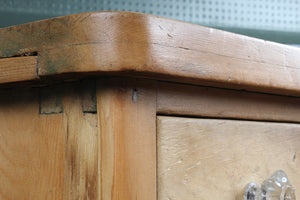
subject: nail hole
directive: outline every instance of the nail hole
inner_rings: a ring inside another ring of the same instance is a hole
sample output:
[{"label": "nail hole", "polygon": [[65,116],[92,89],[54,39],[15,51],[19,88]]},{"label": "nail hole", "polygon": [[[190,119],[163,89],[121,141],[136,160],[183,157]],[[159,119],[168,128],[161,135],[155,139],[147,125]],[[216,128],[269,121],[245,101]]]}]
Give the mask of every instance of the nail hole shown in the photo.
[{"label": "nail hole", "polygon": [[132,96],[132,100],[133,102],[137,102],[138,100],[138,95],[137,90],[135,87],[133,90]]}]

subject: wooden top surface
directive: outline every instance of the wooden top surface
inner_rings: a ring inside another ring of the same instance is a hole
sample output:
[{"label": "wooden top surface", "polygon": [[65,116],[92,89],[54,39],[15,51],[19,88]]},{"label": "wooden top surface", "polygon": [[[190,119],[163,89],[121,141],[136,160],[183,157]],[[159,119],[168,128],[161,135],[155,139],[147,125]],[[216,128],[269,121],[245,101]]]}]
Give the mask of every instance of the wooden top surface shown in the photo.
[{"label": "wooden top surface", "polygon": [[[5,62],[15,57],[28,55],[37,59],[35,65],[30,68],[31,75],[21,76],[20,81],[55,77],[65,75],[73,76],[113,74],[141,76],[155,79],[230,88],[300,96],[300,48],[292,47],[210,28],[155,16],[129,12],[97,12],[79,14],[56,18],[10,27],[0,29],[0,83],[16,82],[18,78],[10,71],[11,80],[5,74],[5,81],[1,81],[3,76],[10,67]],[[36,66],[36,70],[31,69]]]}]

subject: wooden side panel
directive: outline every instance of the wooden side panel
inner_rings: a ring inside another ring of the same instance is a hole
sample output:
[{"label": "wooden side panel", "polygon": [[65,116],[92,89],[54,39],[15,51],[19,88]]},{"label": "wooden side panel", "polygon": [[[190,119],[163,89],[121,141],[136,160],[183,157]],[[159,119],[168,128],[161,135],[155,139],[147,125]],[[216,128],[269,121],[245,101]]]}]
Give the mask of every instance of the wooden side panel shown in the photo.
[{"label": "wooden side panel", "polygon": [[288,175],[291,183],[296,189],[296,196],[300,196],[300,174],[299,170],[300,162],[300,124],[255,122],[232,120],[199,119],[168,117],[164,117],[160,116],[157,121],[158,139],[157,145],[158,149],[158,200],[187,200],[210,199],[239,200],[244,188],[247,183],[254,181],[260,184],[274,172],[280,169],[284,170]]},{"label": "wooden side panel", "polygon": [[35,56],[26,56],[24,57],[8,58],[4,59],[0,59],[0,84],[7,83],[17,82],[20,81],[25,81],[38,79],[37,70],[37,57]]},{"label": "wooden side panel", "polygon": [[100,82],[97,93],[99,113],[101,142],[101,164],[100,168],[101,176],[101,200],[152,200],[156,199],[156,116],[156,94],[152,87],[152,83],[144,83],[136,80],[124,81],[116,79],[112,79],[105,82]]},{"label": "wooden side panel", "polygon": [[[52,112],[39,114],[41,110],[54,110],[56,105],[44,98],[39,98],[43,93],[39,93],[38,89],[0,90],[0,109],[0,199],[7,200],[38,200],[42,199],[57,200],[63,199],[68,200],[87,199],[94,200],[98,199],[100,190],[99,184],[98,159],[98,145],[99,141],[98,132],[98,115],[89,113],[83,113],[82,108],[83,99],[79,87],[73,85],[69,86],[60,85],[60,92],[64,91],[62,96],[63,98],[63,113]],[[50,98],[57,96],[56,90],[49,90],[51,93]]]},{"label": "wooden side panel", "polygon": [[7,200],[11,200],[20,199],[24,200],[39,199],[51,200],[56,199],[63,199],[64,183],[64,162],[65,156],[64,154],[65,142],[64,138],[65,128],[62,115],[47,115],[39,116],[38,90],[13,90],[8,92],[1,91],[0,106],[0,199]]},{"label": "wooden side panel", "polygon": [[165,83],[160,83],[158,87],[157,100],[157,110],[159,114],[176,115],[183,115],[196,116],[220,118],[230,118],[255,120],[276,121],[281,121],[300,122],[300,98],[294,97],[288,97],[241,91],[203,87]]}]

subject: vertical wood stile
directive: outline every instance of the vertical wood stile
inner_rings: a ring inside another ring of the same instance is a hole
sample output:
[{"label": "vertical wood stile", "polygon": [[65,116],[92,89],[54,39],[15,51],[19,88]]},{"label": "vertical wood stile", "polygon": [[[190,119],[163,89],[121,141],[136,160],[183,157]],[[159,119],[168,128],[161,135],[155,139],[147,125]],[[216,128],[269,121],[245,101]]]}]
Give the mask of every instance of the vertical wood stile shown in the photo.
[{"label": "vertical wood stile", "polygon": [[131,80],[109,79],[98,83],[97,96],[98,110],[100,129],[101,162],[100,166],[101,180],[101,200],[156,200],[156,92],[153,86],[154,82],[143,82],[135,79]]}]

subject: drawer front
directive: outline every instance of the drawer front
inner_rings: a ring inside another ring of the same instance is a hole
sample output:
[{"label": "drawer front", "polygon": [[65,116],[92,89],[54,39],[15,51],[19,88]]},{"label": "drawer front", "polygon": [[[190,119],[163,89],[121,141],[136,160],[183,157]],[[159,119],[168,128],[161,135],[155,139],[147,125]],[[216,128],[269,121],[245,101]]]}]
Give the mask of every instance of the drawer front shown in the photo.
[{"label": "drawer front", "polygon": [[158,116],[157,120],[158,182],[158,200],[191,200],[198,199],[215,200],[219,199],[226,200],[240,199],[240,197],[246,184],[252,181],[258,182],[260,184],[274,172],[280,169],[284,170],[289,177],[291,184],[296,188],[296,196],[300,197],[300,128],[300,124],[261,122],[232,120],[187,118],[175,117]]}]

